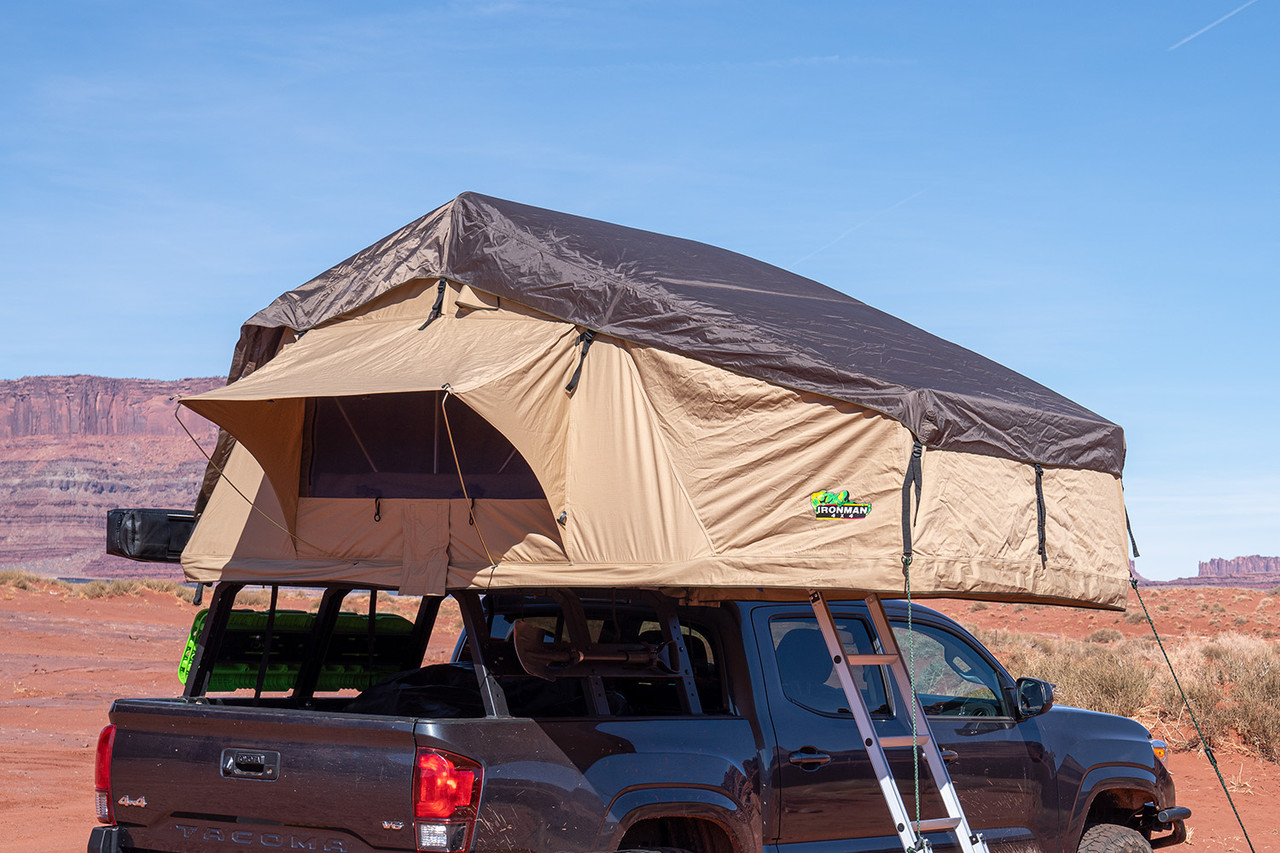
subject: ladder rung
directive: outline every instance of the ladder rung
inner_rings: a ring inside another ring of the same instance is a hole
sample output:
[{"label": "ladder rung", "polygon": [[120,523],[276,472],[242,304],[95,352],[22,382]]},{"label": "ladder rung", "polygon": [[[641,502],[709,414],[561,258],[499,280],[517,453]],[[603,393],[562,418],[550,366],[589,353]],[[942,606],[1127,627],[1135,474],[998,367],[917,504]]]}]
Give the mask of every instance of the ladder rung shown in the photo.
[{"label": "ladder rung", "polygon": [[845,656],[844,661],[853,667],[853,665],[868,666],[873,665],[878,666],[891,665],[898,659],[897,656],[888,654],[855,654]]},{"label": "ladder rung", "polygon": [[951,830],[957,828],[961,822],[961,817],[949,817],[912,822],[918,832],[933,832]]},{"label": "ladder rung", "polygon": [[[882,737],[878,739],[882,748],[908,747],[913,745],[913,739],[911,735],[900,736]],[[914,740],[914,744],[923,746],[929,742],[930,736],[926,733],[921,732],[917,734]]]}]

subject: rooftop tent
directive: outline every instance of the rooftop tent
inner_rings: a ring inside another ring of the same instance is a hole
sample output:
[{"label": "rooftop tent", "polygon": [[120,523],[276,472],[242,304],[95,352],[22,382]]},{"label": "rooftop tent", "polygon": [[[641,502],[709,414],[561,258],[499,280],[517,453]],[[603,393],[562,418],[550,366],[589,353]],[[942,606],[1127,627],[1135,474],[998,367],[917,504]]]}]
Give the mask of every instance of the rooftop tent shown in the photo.
[{"label": "rooftop tent", "polygon": [[902,594],[904,546],[910,549],[912,593],[1120,607],[1128,577],[1121,475],[1124,447],[1120,428],[1017,373],[808,279],[715,247],[466,193],[273,302],[243,326],[227,387],[182,401],[224,429],[183,564],[191,579],[320,580],[371,583],[412,592],[533,586],[662,587],[697,597],[728,595],[800,596],[811,588]]}]

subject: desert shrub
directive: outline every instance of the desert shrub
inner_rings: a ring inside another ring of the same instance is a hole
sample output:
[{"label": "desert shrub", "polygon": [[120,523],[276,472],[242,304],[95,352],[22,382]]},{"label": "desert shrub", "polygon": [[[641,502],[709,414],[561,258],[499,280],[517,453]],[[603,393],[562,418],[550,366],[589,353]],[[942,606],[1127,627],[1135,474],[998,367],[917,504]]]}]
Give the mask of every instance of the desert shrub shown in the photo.
[{"label": "desert shrub", "polygon": [[1086,642],[1097,643],[1109,643],[1118,641],[1123,639],[1123,634],[1118,630],[1109,628],[1099,629],[1094,631],[1086,637]]},{"label": "desert shrub", "polygon": [[1176,684],[1157,649],[1150,649],[1143,656],[1140,668],[1149,685],[1146,710],[1158,720],[1169,723],[1162,734],[1177,750],[1198,747],[1198,741],[1182,696],[1184,692],[1206,741],[1215,748],[1237,743],[1272,761],[1280,761],[1280,709],[1274,701],[1280,694],[1280,650],[1264,639],[1240,634],[1225,634],[1205,643],[1182,643],[1167,649],[1178,679]]},{"label": "desert shrub", "polygon": [[[1150,653],[1139,643],[1121,642],[1105,645],[1066,639],[1048,638],[1006,632],[993,636],[991,648],[1014,675],[1033,675],[1055,684],[1057,701],[1064,704],[1131,717],[1146,704],[1149,690],[1149,678],[1145,666],[1135,666],[1134,657],[1150,658]],[[1114,629],[1098,629],[1118,633]]]},{"label": "desert shrub", "polygon": [[180,582],[148,579],[140,581],[143,587],[156,592],[170,594],[183,601],[191,601],[194,596],[194,589],[187,584]]},{"label": "desert shrub", "polygon": [[1066,704],[1131,717],[1146,703],[1149,687],[1147,676],[1141,667],[1134,666],[1134,648],[1125,642],[1103,646],[1094,645],[1086,652],[1055,656],[1051,680],[1059,685],[1061,700]]},{"label": "desert shrub", "polygon": [[39,575],[21,570],[2,570],[0,574],[0,587],[7,587],[26,591],[27,590],[37,589],[63,592],[71,589],[71,585],[64,581]]},{"label": "desert shrub", "polygon": [[1126,623],[1133,624],[1142,623],[1147,621],[1147,617],[1146,613],[1139,609],[1140,610],[1131,610],[1126,613],[1124,618]]},{"label": "desert shrub", "polygon": [[77,590],[82,597],[90,599],[113,598],[137,593],[138,587],[136,581],[125,581],[119,580],[113,581],[95,580],[80,586]]},{"label": "desert shrub", "polygon": [[971,604],[969,609],[974,612],[981,611],[989,609],[989,605],[985,602],[981,601],[976,601]]},{"label": "desert shrub", "polygon": [[[1085,642],[1028,635],[1007,631],[979,632],[979,636],[1014,675],[1032,675],[1055,683],[1058,703],[1139,718],[1177,749],[1194,749],[1200,744],[1179,691],[1153,638]],[[1280,759],[1280,648],[1265,639],[1239,634],[1224,634],[1210,641],[1166,643],[1167,652],[1206,741],[1216,749],[1235,746],[1246,748],[1274,762]],[[1102,635],[1110,629],[1100,629],[1089,636]]]},{"label": "desert shrub", "polygon": [[1172,607],[1166,603],[1162,603],[1156,606],[1156,610],[1160,612],[1168,612]]},{"label": "desert shrub", "polygon": [[33,583],[39,580],[38,576],[21,570],[4,570],[0,572],[0,587],[10,587],[22,590],[26,590],[30,589]]},{"label": "desert shrub", "polygon": [[82,597],[90,599],[112,598],[139,595],[145,590],[171,594],[181,600],[192,601],[194,591],[186,585],[178,582],[149,579],[123,579],[110,581],[96,580],[72,588],[75,593]]},{"label": "desert shrub", "polygon": [[264,609],[270,606],[270,592],[266,590],[243,589],[237,594],[235,600],[235,605],[238,608],[255,609]]},{"label": "desert shrub", "polygon": [[1213,712],[1230,720],[1231,727],[1246,745],[1273,760],[1280,758],[1280,709],[1274,700],[1280,695],[1280,652],[1271,644],[1257,638],[1238,634],[1224,634],[1203,647],[1203,654],[1210,663],[1212,682],[1222,687],[1213,706]]}]

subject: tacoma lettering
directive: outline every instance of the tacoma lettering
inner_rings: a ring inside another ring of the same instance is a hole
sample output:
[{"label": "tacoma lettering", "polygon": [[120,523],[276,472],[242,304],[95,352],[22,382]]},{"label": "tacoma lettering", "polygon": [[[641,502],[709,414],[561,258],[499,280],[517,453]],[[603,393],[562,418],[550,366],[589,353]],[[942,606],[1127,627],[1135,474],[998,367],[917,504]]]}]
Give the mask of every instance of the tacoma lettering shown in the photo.
[{"label": "tacoma lettering", "polygon": [[240,846],[272,849],[287,848],[292,850],[313,851],[320,853],[348,853],[345,842],[340,839],[325,839],[321,842],[314,836],[298,836],[273,832],[261,833],[245,830],[232,831],[228,834],[217,828],[178,824],[173,827],[186,839],[198,838],[210,842],[227,842]]}]

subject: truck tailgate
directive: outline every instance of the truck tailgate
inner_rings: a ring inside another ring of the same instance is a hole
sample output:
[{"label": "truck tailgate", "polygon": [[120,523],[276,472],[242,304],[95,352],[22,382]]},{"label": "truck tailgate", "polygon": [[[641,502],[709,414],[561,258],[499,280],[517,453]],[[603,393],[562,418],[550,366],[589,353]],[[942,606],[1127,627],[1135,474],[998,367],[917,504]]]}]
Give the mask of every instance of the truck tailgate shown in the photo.
[{"label": "truck tailgate", "polygon": [[304,850],[325,853],[358,853],[372,849],[414,849],[412,789],[415,756],[412,719],[187,703],[179,700],[117,700],[109,717],[117,727],[112,763],[112,795],[116,819],[127,834],[126,846],[153,851]]}]

